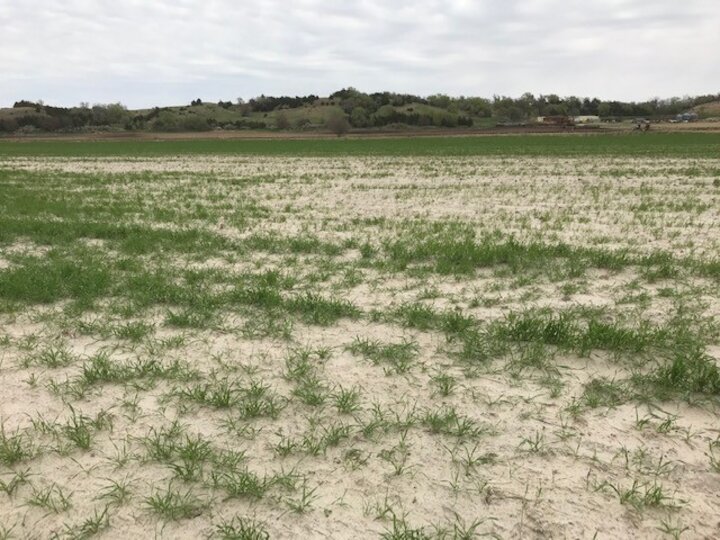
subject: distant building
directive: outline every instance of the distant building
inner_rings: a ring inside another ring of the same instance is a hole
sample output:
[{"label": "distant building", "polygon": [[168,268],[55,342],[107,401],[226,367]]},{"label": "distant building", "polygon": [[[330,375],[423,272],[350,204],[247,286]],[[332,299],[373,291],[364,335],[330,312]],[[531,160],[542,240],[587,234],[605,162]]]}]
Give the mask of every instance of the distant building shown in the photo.
[{"label": "distant building", "polygon": [[573,118],[568,116],[562,115],[556,115],[552,116],[541,116],[537,117],[537,123],[548,126],[556,126],[565,127],[574,126],[575,122]]},{"label": "distant building", "polygon": [[595,115],[583,115],[574,117],[574,122],[577,124],[585,124],[600,123],[601,120],[599,116]]}]

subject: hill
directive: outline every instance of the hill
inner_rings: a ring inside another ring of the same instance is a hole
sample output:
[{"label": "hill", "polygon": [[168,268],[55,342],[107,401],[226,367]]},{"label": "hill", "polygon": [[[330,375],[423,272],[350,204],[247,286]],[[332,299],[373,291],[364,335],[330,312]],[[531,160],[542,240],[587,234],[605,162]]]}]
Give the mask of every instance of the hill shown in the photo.
[{"label": "hill", "polygon": [[352,127],[367,128],[406,125],[451,128],[460,126],[469,127],[482,119],[416,101],[396,106],[384,105],[372,112],[351,110],[352,115],[346,113],[338,100],[318,99],[314,102],[292,107],[282,105],[270,110],[243,103],[234,104],[230,102],[204,103],[195,99],[192,105],[133,110],[128,110],[118,104],[63,109],[37,104],[32,104],[0,109],[0,131],[27,133],[38,131],[51,132],[55,131],[74,132],[87,130],[98,131],[153,131],[168,132],[191,131],[261,129],[305,131],[323,129],[332,116],[344,116]]},{"label": "hill", "polygon": [[[0,133],[21,135],[34,133],[143,132],[189,132],[255,130],[296,131],[332,131],[339,134],[351,129],[378,130],[490,127],[499,124],[506,127],[525,126],[541,116],[560,119],[578,116],[600,117],[607,122],[617,122],[623,119],[648,118],[655,122],[674,118],[679,113],[696,110],[701,117],[720,116],[720,94],[642,102],[603,101],[596,98],[560,97],[554,94],[535,96],[527,92],[518,98],[495,96],[492,100],[480,97],[455,97],[439,94],[426,97],[388,92],[364,93],[348,87],[323,98],[315,95],[299,96],[259,96],[249,100],[223,101],[208,103],[197,98],[187,105],[130,110],[120,103],[87,105],[66,108],[47,105],[42,102],[18,101],[11,107],[0,109]],[[559,122],[567,126],[573,122]]]},{"label": "hill", "polygon": [[720,117],[720,100],[710,102],[695,106],[692,110],[698,114],[702,118]]}]

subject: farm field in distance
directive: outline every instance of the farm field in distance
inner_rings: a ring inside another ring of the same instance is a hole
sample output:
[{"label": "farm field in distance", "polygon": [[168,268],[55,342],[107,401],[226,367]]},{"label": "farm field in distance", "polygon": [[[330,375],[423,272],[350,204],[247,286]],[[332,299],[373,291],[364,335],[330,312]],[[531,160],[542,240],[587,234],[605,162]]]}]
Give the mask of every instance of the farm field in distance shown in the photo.
[{"label": "farm field in distance", "polygon": [[716,538],[720,532],[720,134],[665,133],[638,135],[459,137],[373,140],[0,142],[0,540],[15,538],[379,538],[392,540],[491,538]]}]

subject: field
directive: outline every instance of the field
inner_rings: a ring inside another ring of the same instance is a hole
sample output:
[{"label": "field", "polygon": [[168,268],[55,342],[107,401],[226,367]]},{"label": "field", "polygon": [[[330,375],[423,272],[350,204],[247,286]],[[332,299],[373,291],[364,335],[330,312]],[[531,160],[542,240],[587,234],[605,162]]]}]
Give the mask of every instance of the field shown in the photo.
[{"label": "field", "polygon": [[456,138],[239,141],[0,142],[0,538],[379,538],[396,540],[490,538],[708,538],[720,537],[720,134],[650,134],[646,135],[460,137]]},{"label": "field", "polygon": [[553,157],[583,156],[713,158],[720,156],[720,133],[677,133],[577,135],[538,135],[526,136],[504,135],[470,136],[416,137],[351,137],[331,139],[305,138],[282,138],[278,140],[214,139],[215,132],[206,138],[189,140],[177,139],[178,134],[160,135],[161,140],[149,141],[135,138],[112,140],[45,140],[21,139],[17,142],[0,141],[0,158],[19,157],[163,157],[183,155],[241,155],[319,157],[375,156],[379,157],[522,156]]}]

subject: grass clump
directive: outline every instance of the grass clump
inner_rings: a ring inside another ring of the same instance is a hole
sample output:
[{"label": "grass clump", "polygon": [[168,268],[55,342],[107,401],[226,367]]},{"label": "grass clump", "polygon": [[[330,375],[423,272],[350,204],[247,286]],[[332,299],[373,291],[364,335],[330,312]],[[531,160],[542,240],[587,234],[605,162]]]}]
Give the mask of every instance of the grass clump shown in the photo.
[{"label": "grass clump", "polygon": [[98,431],[112,428],[112,416],[105,411],[100,411],[94,418],[77,412],[70,406],[71,415],[67,422],[60,427],[61,432],[66,438],[80,449],[85,450],[89,450],[91,446],[94,434]]},{"label": "grass clump", "polygon": [[284,405],[284,400],[274,392],[271,389],[270,385],[258,380],[251,380],[247,386],[244,386],[239,389],[239,399],[237,405],[241,419],[253,419],[262,417],[271,418],[276,418]]},{"label": "grass clump", "polygon": [[112,331],[114,336],[118,338],[128,340],[134,343],[138,343],[153,333],[154,329],[154,325],[139,321],[135,321],[116,326]]},{"label": "grass clump", "polygon": [[73,493],[68,493],[54,483],[46,488],[33,488],[33,492],[27,502],[28,505],[40,508],[50,513],[58,514],[66,511],[72,507],[71,497]]},{"label": "grass clump", "polygon": [[437,329],[440,324],[440,319],[438,314],[431,307],[421,303],[406,303],[393,310],[390,316],[404,326],[421,330],[426,330]]},{"label": "grass clump", "polygon": [[487,432],[487,428],[468,417],[458,413],[454,407],[441,407],[436,409],[426,411],[421,420],[423,425],[432,433],[453,436],[459,439],[476,439]]},{"label": "grass clump", "polygon": [[31,354],[22,360],[23,367],[37,366],[52,369],[66,367],[77,361],[77,357],[70,352],[63,344],[59,345],[50,345],[42,349]]},{"label": "grass clump", "polygon": [[603,407],[615,407],[625,402],[629,397],[625,385],[618,382],[608,380],[604,378],[595,378],[585,385],[582,398],[585,404],[590,408]]},{"label": "grass clump", "polygon": [[293,395],[297,397],[303,404],[313,407],[317,407],[323,405],[330,396],[329,388],[313,373],[302,378],[293,391]]},{"label": "grass clump", "polygon": [[11,466],[30,458],[32,455],[32,448],[30,442],[24,434],[18,431],[12,434],[6,432],[4,424],[0,423],[0,463],[7,466]]},{"label": "grass clump", "polygon": [[231,520],[222,522],[215,526],[212,537],[221,540],[269,540],[270,536],[265,527],[264,523],[252,519],[236,517]]},{"label": "grass clump", "polygon": [[212,484],[217,489],[222,489],[227,495],[227,499],[241,498],[258,500],[264,497],[267,491],[272,485],[272,479],[266,478],[261,478],[256,474],[246,469],[212,473]]},{"label": "grass clump", "polygon": [[375,365],[386,364],[389,366],[389,371],[399,374],[403,374],[409,371],[412,366],[412,362],[418,355],[420,350],[418,344],[411,340],[404,340],[399,343],[383,343],[377,340],[372,340],[365,338],[356,337],[352,344],[346,348],[354,354],[363,356],[371,360]]},{"label": "grass clump", "polygon": [[347,301],[334,298],[325,298],[317,294],[307,293],[294,297],[285,302],[285,306],[290,312],[297,313],[305,323],[323,326],[327,326],[332,324],[342,318],[358,318],[361,312],[354,305]]},{"label": "grass clump", "polygon": [[359,387],[346,388],[340,386],[336,392],[332,396],[336,408],[340,414],[352,414],[360,410],[360,406],[361,392]]},{"label": "grass clump", "polygon": [[183,491],[173,489],[172,485],[163,490],[158,490],[150,496],[145,499],[145,503],[149,510],[168,521],[174,521],[193,518],[202,514],[208,506],[208,505],[193,494],[191,490]]},{"label": "grass clump", "polygon": [[720,396],[720,368],[715,359],[705,353],[701,347],[694,347],[689,350],[677,350],[672,357],[650,373],[635,376],[633,381],[640,392],[649,392],[662,399],[668,399],[677,395],[684,395],[688,397],[692,395],[699,395],[716,398]]},{"label": "grass clump", "polygon": [[508,314],[505,319],[494,324],[491,329],[496,338],[510,342],[540,343],[575,352],[583,356],[594,350],[603,350],[628,354],[638,354],[654,349],[662,349],[669,345],[673,345],[684,329],[682,321],[671,321],[663,328],[642,320],[634,326],[626,326],[613,321],[602,320],[597,313],[578,313],[573,310],[554,312],[550,310],[528,310],[521,312]]},{"label": "grass clump", "polygon": [[122,384],[141,379],[144,383],[151,385],[156,379],[179,380],[190,380],[198,374],[185,363],[179,360],[162,363],[157,357],[138,358],[129,362],[119,362],[112,357],[104,350],[86,359],[83,363],[80,375],[76,378],[75,382],[84,387],[90,387],[103,384]]},{"label": "grass clump", "polygon": [[671,496],[666,493],[662,485],[656,483],[652,484],[643,483],[635,479],[630,486],[625,487],[620,484],[615,484],[605,481],[596,486],[596,491],[609,491],[616,494],[621,504],[630,506],[637,511],[641,511],[647,508],[651,508],[666,507],[673,508],[678,506],[678,502]]},{"label": "grass clump", "polygon": [[106,505],[102,510],[95,509],[90,517],[86,518],[80,523],[74,526],[65,525],[65,535],[67,538],[80,539],[85,539],[93,537],[110,528],[110,518],[109,509]]}]

